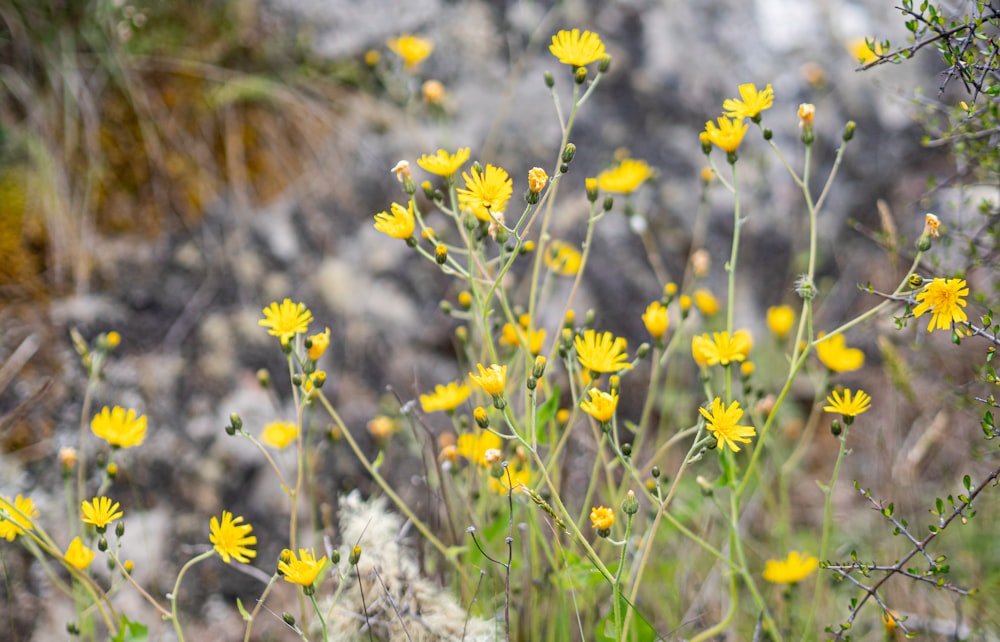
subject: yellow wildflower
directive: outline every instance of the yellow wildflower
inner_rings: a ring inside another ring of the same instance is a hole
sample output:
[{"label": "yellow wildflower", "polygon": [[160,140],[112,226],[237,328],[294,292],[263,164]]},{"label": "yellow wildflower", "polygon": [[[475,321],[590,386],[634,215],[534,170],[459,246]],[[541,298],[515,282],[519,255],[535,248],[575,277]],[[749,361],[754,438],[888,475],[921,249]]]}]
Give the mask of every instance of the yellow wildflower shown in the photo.
[{"label": "yellow wildflower", "polygon": [[706,126],[704,134],[708,141],[728,153],[734,153],[738,148],[748,128],[748,124],[743,123],[738,119],[731,120],[725,117],[717,117],[718,126],[710,121],[706,122]]},{"label": "yellow wildflower", "polygon": [[529,191],[537,193],[541,192],[544,188],[548,181],[548,176],[544,169],[539,167],[535,167],[528,171],[528,179]]},{"label": "yellow wildflower", "polygon": [[457,442],[457,451],[459,455],[470,461],[485,466],[489,465],[486,458],[487,451],[491,450],[500,449],[502,445],[502,441],[499,436],[489,431],[484,430],[478,434],[467,433],[459,436]]},{"label": "yellow wildflower", "polygon": [[580,405],[581,409],[598,421],[602,423],[610,422],[615,412],[618,401],[618,395],[614,393],[607,393],[591,387],[588,391],[590,396],[590,400],[584,400]]},{"label": "yellow wildflower", "polygon": [[12,500],[8,497],[0,497],[0,536],[9,541],[13,541],[15,537],[33,529],[32,519],[37,518],[40,514],[32,499],[19,494]]},{"label": "yellow wildflower", "polygon": [[931,213],[925,213],[925,224],[923,234],[935,238],[939,237],[940,233],[940,219],[935,215]]},{"label": "yellow wildflower", "polygon": [[309,337],[311,345],[308,351],[308,355],[309,359],[316,361],[324,354],[330,343],[330,329],[327,327],[324,332],[313,335]]},{"label": "yellow wildflower", "polygon": [[695,291],[693,295],[695,305],[704,316],[712,316],[719,312],[720,306],[719,302],[709,290],[702,288]]},{"label": "yellow wildflower", "polygon": [[122,517],[123,513],[120,509],[120,504],[105,496],[98,496],[89,501],[83,501],[81,505],[82,519],[83,523],[90,524],[96,527],[99,532],[103,532],[109,524]]},{"label": "yellow wildflower", "polygon": [[614,509],[604,506],[592,507],[590,518],[593,529],[600,531],[610,531],[615,522]]},{"label": "yellow wildflower", "polygon": [[327,562],[326,556],[316,559],[313,549],[306,550],[299,548],[298,555],[287,549],[282,552],[278,565],[278,570],[289,583],[297,584],[305,588],[312,587]]},{"label": "yellow wildflower", "polygon": [[[864,363],[865,355],[860,349],[847,347],[845,338],[841,333],[818,343],[816,347],[818,358],[826,367],[835,372],[846,372],[856,370],[862,367]],[[820,333],[817,338],[822,340],[826,333]]]},{"label": "yellow wildflower", "polygon": [[598,34],[588,31],[581,32],[578,28],[571,31],[561,30],[552,37],[552,42],[549,48],[550,52],[562,63],[576,67],[581,67],[605,57],[605,47]]},{"label": "yellow wildflower", "polygon": [[94,434],[103,439],[113,446],[124,448],[141,445],[144,439],[147,428],[147,419],[145,415],[137,415],[136,411],[132,409],[127,410],[119,406],[110,409],[106,406],[92,420],[91,427]]},{"label": "yellow wildflower", "polygon": [[387,44],[388,48],[403,59],[406,69],[410,70],[414,68],[431,54],[434,46],[433,41],[408,34],[403,34],[398,37],[388,39]]},{"label": "yellow wildflower", "polygon": [[433,174],[444,177],[449,177],[456,173],[468,160],[470,156],[470,148],[459,148],[453,155],[443,149],[438,149],[434,156],[424,155],[417,160],[417,164],[425,170]]},{"label": "yellow wildflower", "polygon": [[577,248],[565,242],[558,240],[553,240],[546,246],[543,258],[545,265],[556,274],[563,276],[575,276],[579,270],[582,262],[582,254]]},{"label": "yellow wildflower", "polygon": [[824,411],[830,413],[838,413],[847,418],[852,418],[867,411],[870,407],[871,397],[862,390],[857,390],[852,400],[851,389],[844,389],[842,398],[838,391],[834,391],[825,399],[829,405],[824,407]]},{"label": "yellow wildflower", "polygon": [[643,160],[625,158],[616,166],[601,172],[597,178],[599,187],[602,191],[623,194],[629,194],[638,189],[643,183],[654,175],[654,170]]},{"label": "yellow wildflower", "polygon": [[814,125],[815,105],[808,103],[801,103],[798,108],[797,112],[799,117],[799,126],[802,128],[810,128]]},{"label": "yellow wildflower", "polygon": [[727,366],[732,362],[743,362],[747,357],[752,347],[752,337],[748,331],[743,328],[734,332],[731,338],[728,332],[713,333],[712,338],[707,334],[696,336],[692,339],[692,353],[695,360],[698,364],[704,366],[719,365]]},{"label": "yellow wildflower", "polygon": [[790,306],[786,305],[775,306],[769,307],[766,314],[766,322],[769,329],[779,338],[785,337],[790,331],[794,324],[796,316],[794,309]]},{"label": "yellow wildflower", "polygon": [[655,339],[661,339],[667,330],[669,325],[669,320],[667,307],[662,305],[659,301],[654,301],[648,305],[642,317],[646,328],[650,335]]},{"label": "yellow wildflower", "polygon": [[277,420],[269,423],[263,428],[260,438],[263,443],[273,448],[280,450],[285,448],[297,438],[299,434],[299,429],[295,423],[281,420]]},{"label": "yellow wildflower", "polygon": [[444,84],[437,80],[432,79],[426,81],[422,84],[421,91],[423,100],[430,105],[441,105],[444,101],[447,93]]},{"label": "yellow wildflower", "polygon": [[231,512],[223,510],[220,522],[214,515],[210,521],[210,542],[214,545],[214,549],[222,558],[225,563],[231,563],[231,558],[243,563],[249,563],[252,558],[256,557],[256,552],[251,547],[257,543],[257,537],[250,534],[253,527],[249,524],[242,524],[244,518],[240,516],[234,518]]},{"label": "yellow wildflower", "polygon": [[720,398],[716,397],[712,404],[711,411],[699,407],[699,412],[706,420],[706,428],[714,433],[720,445],[727,446],[735,453],[741,450],[737,443],[752,443],[750,438],[757,434],[753,426],[742,426],[737,424],[744,414],[738,401],[733,401],[727,409]]},{"label": "yellow wildflower", "polygon": [[961,309],[967,305],[963,297],[969,295],[969,289],[965,280],[956,278],[936,278],[921,289],[916,296],[917,305],[913,310],[914,316],[918,318],[928,311],[932,312],[932,318],[927,328],[928,332],[935,329],[950,330],[953,323],[964,322],[968,319],[965,311]]},{"label": "yellow wildflower", "polygon": [[369,433],[375,440],[383,440],[387,438],[397,431],[398,427],[398,421],[390,417],[383,415],[378,415],[369,421],[366,426]]},{"label": "yellow wildflower", "polygon": [[82,571],[88,567],[95,557],[95,553],[90,549],[84,546],[80,537],[76,536],[71,542],[64,556],[67,563]]},{"label": "yellow wildflower", "polygon": [[816,557],[795,551],[791,551],[785,560],[767,560],[763,574],[765,580],[774,583],[796,583],[806,578],[818,568],[818,561]]},{"label": "yellow wildflower", "polygon": [[406,240],[412,237],[415,229],[415,218],[413,206],[413,201],[409,201],[408,206],[404,207],[396,202],[391,204],[390,212],[383,211],[374,215],[374,225],[375,229],[393,238]]},{"label": "yellow wildflower", "polygon": [[576,335],[575,346],[579,362],[587,370],[599,373],[611,373],[632,368],[626,353],[627,345],[626,338],[616,337],[610,332],[596,333],[593,329],[585,330],[583,335]]},{"label": "yellow wildflower", "polygon": [[294,303],[286,297],[280,305],[276,302],[272,302],[263,312],[265,318],[258,321],[258,325],[269,328],[268,334],[278,337],[283,345],[288,343],[295,335],[300,333],[305,334],[308,330],[308,325],[313,319],[312,314],[303,303]]},{"label": "yellow wildflower", "polygon": [[726,99],[723,104],[724,116],[738,120],[745,118],[755,119],[763,111],[771,107],[773,103],[773,90],[769,83],[764,90],[758,91],[753,83],[745,83],[738,87],[741,99]]},{"label": "yellow wildflower", "polygon": [[462,175],[466,185],[465,189],[460,188],[456,190],[460,207],[464,210],[470,211],[477,219],[492,223],[492,217],[502,214],[512,194],[512,180],[504,169],[487,164],[481,173],[474,168],[470,174],[464,171]]},{"label": "yellow wildflower", "polygon": [[495,397],[502,394],[505,388],[507,365],[492,364],[488,369],[481,364],[477,364],[479,375],[469,373],[470,378],[477,384],[482,387],[485,392]]},{"label": "yellow wildflower", "polygon": [[433,394],[420,395],[420,400],[422,408],[425,413],[429,413],[439,411],[451,412],[465,401],[471,395],[471,390],[469,386],[457,381],[451,382],[446,385],[436,385]]}]

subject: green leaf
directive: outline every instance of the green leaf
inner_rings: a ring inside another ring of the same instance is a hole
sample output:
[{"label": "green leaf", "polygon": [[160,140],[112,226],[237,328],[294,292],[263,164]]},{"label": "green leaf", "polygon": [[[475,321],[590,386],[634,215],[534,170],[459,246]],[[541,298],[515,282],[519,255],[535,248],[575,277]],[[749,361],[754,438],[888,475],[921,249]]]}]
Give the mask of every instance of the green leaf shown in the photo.
[{"label": "green leaf", "polygon": [[251,622],[251,617],[244,607],[240,598],[236,597],[236,602],[237,608],[242,617],[245,622]]},{"label": "green leaf", "polygon": [[126,615],[122,615],[118,633],[116,636],[109,638],[112,642],[145,642],[148,638],[148,627],[138,622],[131,622]]},{"label": "green leaf", "polygon": [[536,409],[535,417],[536,437],[539,443],[547,443],[548,430],[546,430],[548,423],[554,419],[559,408],[560,390],[559,385],[554,385],[551,394],[544,404]]}]

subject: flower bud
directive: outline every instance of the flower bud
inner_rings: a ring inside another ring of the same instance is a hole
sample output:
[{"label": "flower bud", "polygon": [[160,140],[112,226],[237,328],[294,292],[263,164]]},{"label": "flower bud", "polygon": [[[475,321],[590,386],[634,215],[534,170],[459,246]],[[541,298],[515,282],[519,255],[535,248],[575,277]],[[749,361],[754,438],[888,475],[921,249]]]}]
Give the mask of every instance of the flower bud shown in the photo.
[{"label": "flower bud", "polygon": [[296,622],[295,617],[291,614],[287,612],[282,612],[282,619],[284,623],[293,628],[296,626]]},{"label": "flower bud", "polygon": [[230,423],[235,431],[240,431],[243,426],[243,421],[238,413],[235,412],[230,415]]},{"label": "flower bud", "polygon": [[623,457],[628,458],[632,455],[632,447],[631,443],[625,443],[621,445],[621,452]]},{"label": "flower bud", "polygon": [[651,470],[650,472],[651,476],[655,479],[659,478],[661,474],[659,467],[654,465]]},{"label": "flower bud", "polygon": [[125,523],[123,520],[119,520],[116,524],[116,528],[115,531],[116,537],[120,539],[120,538],[124,536],[125,530]]},{"label": "flower bud", "polygon": [[585,84],[587,76],[587,71],[586,67],[577,67],[574,73],[574,82],[579,85]]},{"label": "flower bud", "polygon": [[598,67],[598,71],[603,74],[609,70],[612,59],[610,55],[605,55],[600,61]]},{"label": "flower bud", "polygon": [[612,196],[606,196],[603,202],[602,206],[604,211],[607,212],[611,210],[613,206],[614,200]]},{"label": "flower bud", "polygon": [[259,385],[264,389],[268,389],[271,383],[269,371],[265,368],[260,368],[256,373],[256,377]]},{"label": "flower bud", "polygon": [[359,562],[362,552],[362,547],[357,545],[352,548],[350,555],[349,560],[350,565],[355,566]]},{"label": "flower bud", "polygon": [[546,86],[550,89],[554,87],[555,82],[553,74],[550,72],[544,72],[544,79]]},{"label": "flower bud", "polygon": [[623,499],[622,508],[623,512],[629,515],[633,515],[638,512],[639,504],[635,493],[630,489],[627,493],[624,500]]},{"label": "flower bud", "polygon": [[587,198],[591,203],[596,202],[598,195],[598,182],[596,178],[592,177],[585,178],[585,186]]},{"label": "flower bud", "polygon": [[912,274],[908,279],[908,283],[912,289],[917,289],[923,286],[924,280],[920,275],[916,274]]},{"label": "flower bud", "polygon": [[106,552],[108,549],[108,543],[106,538],[103,534],[99,537],[98,544],[98,549],[102,552]]},{"label": "flower bud", "polygon": [[572,162],[576,152],[576,146],[572,143],[567,143],[563,150],[561,158],[563,163],[568,163]]},{"label": "flower bud", "polygon": [[481,407],[475,407],[473,414],[475,420],[477,424],[480,428],[485,429],[489,427],[489,419],[485,408]]},{"label": "flower bud", "polygon": [[839,437],[842,432],[842,426],[840,420],[834,419],[831,424],[831,432],[835,437]]},{"label": "flower bud", "polygon": [[443,244],[438,244],[435,248],[435,260],[438,265],[443,265],[447,262],[448,254],[447,247]]},{"label": "flower bud", "polygon": [[421,183],[421,187],[424,193],[426,198],[433,201],[435,196],[435,191],[430,181],[426,180]]},{"label": "flower bud", "polygon": [[537,378],[541,378],[543,376],[546,365],[546,358],[540,355],[536,357],[532,369],[532,375]]},{"label": "flower bud", "polygon": [[856,124],[854,121],[848,121],[845,127],[842,138],[845,143],[851,140],[855,132]]}]

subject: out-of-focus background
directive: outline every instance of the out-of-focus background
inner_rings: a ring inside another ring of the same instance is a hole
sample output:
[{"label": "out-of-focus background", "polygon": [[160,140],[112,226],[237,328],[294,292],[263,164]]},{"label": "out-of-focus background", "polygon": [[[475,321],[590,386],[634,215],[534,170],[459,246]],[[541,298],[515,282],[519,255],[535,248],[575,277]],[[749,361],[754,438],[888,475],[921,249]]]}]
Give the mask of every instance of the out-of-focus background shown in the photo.
[{"label": "out-of-focus background", "polygon": [[[222,431],[235,410],[252,432],[291,411],[277,343],[257,325],[263,306],[286,297],[305,302],[334,339],[323,363],[330,375],[327,390],[358,434],[373,416],[463,373],[453,359],[453,323],[438,307],[458,291],[408,249],[372,229],[372,215],[405,198],[390,170],[398,162],[443,148],[471,147],[473,157],[508,168],[521,195],[529,167],[554,165],[559,138],[558,121],[542,76],[550,70],[566,103],[571,76],[546,50],[551,36],[563,27],[598,31],[614,62],[581,113],[572,139],[579,151],[566,180],[556,234],[580,242],[586,214],[583,180],[609,166],[622,148],[658,169],[634,203],[657,245],[652,261],[620,209],[601,223],[577,309],[597,308],[600,327],[642,342],[641,312],[669,279],[680,280],[688,259],[704,161],[697,135],[741,83],[772,84],[776,102],[764,119],[793,164],[801,163],[796,110],[802,101],[816,104],[815,177],[826,177],[848,119],[858,127],[822,216],[819,323],[829,328],[874,302],[856,283],[890,291],[904,269],[879,245],[888,219],[905,239],[919,236],[925,211],[961,215],[952,191],[928,189],[928,180],[955,172],[944,149],[921,146],[927,106],[961,97],[937,92],[941,61],[930,55],[861,72],[852,47],[866,36],[904,41],[903,19],[890,3],[825,0],[584,1],[302,0],[45,1],[9,0],[0,6],[0,493],[30,492],[43,513],[62,514],[56,452],[76,443],[86,378],[68,338],[72,327],[88,339],[112,329],[123,335],[94,401],[137,408],[149,417],[147,443],[127,456],[114,490],[129,514],[128,556],[136,560],[136,578],[163,595],[181,563],[206,544],[208,518],[226,507],[256,525],[262,559],[274,559],[282,545],[280,525],[269,532],[267,518],[284,499],[254,449]],[[975,378],[957,353],[926,349],[904,366],[936,374],[878,410],[885,432],[860,438],[870,448],[850,465],[866,467],[865,484],[896,490],[899,504],[920,496],[920,482],[947,479],[978,437],[977,423],[940,412],[940,398]],[[753,127],[740,152],[746,222],[737,318],[763,338],[766,306],[794,302],[793,283],[803,256],[806,221],[800,194]],[[1,614],[11,640],[59,639],[70,616],[24,552],[4,544]],[[228,567],[204,565],[184,593],[197,639],[227,640],[243,631],[233,598],[253,602],[261,585]],[[732,197],[712,191],[705,244],[714,259],[709,284],[723,295]],[[370,485],[348,451],[334,446],[323,456],[321,481],[332,502],[338,491]],[[874,390],[888,389],[884,350],[873,330],[849,335],[868,355],[870,367],[854,380]],[[385,42],[404,32],[433,40],[434,53],[415,70],[405,70]],[[386,452],[404,493],[422,466],[406,449]],[[444,98],[428,103],[421,90],[428,79],[442,83]],[[255,373],[270,368],[276,389],[263,391]],[[928,340],[911,329],[897,344]],[[888,316],[877,325],[892,333]]]}]

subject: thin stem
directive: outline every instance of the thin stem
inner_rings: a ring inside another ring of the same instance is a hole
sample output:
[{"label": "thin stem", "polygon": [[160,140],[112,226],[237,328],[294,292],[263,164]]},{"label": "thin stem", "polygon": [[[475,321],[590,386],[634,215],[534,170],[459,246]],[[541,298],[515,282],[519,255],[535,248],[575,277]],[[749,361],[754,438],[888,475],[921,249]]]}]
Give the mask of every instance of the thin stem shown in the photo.
[{"label": "thin stem", "polygon": [[214,549],[210,549],[188,561],[179,572],[172,590],[169,596],[171,604],[171,611],[170,616],[179,642],[184,642],[184,637],[182,629],[179,622],[177,607],[177,599],[181,583],[184,576],[188,570],[198,563],[212,557],[216,553]]}]

